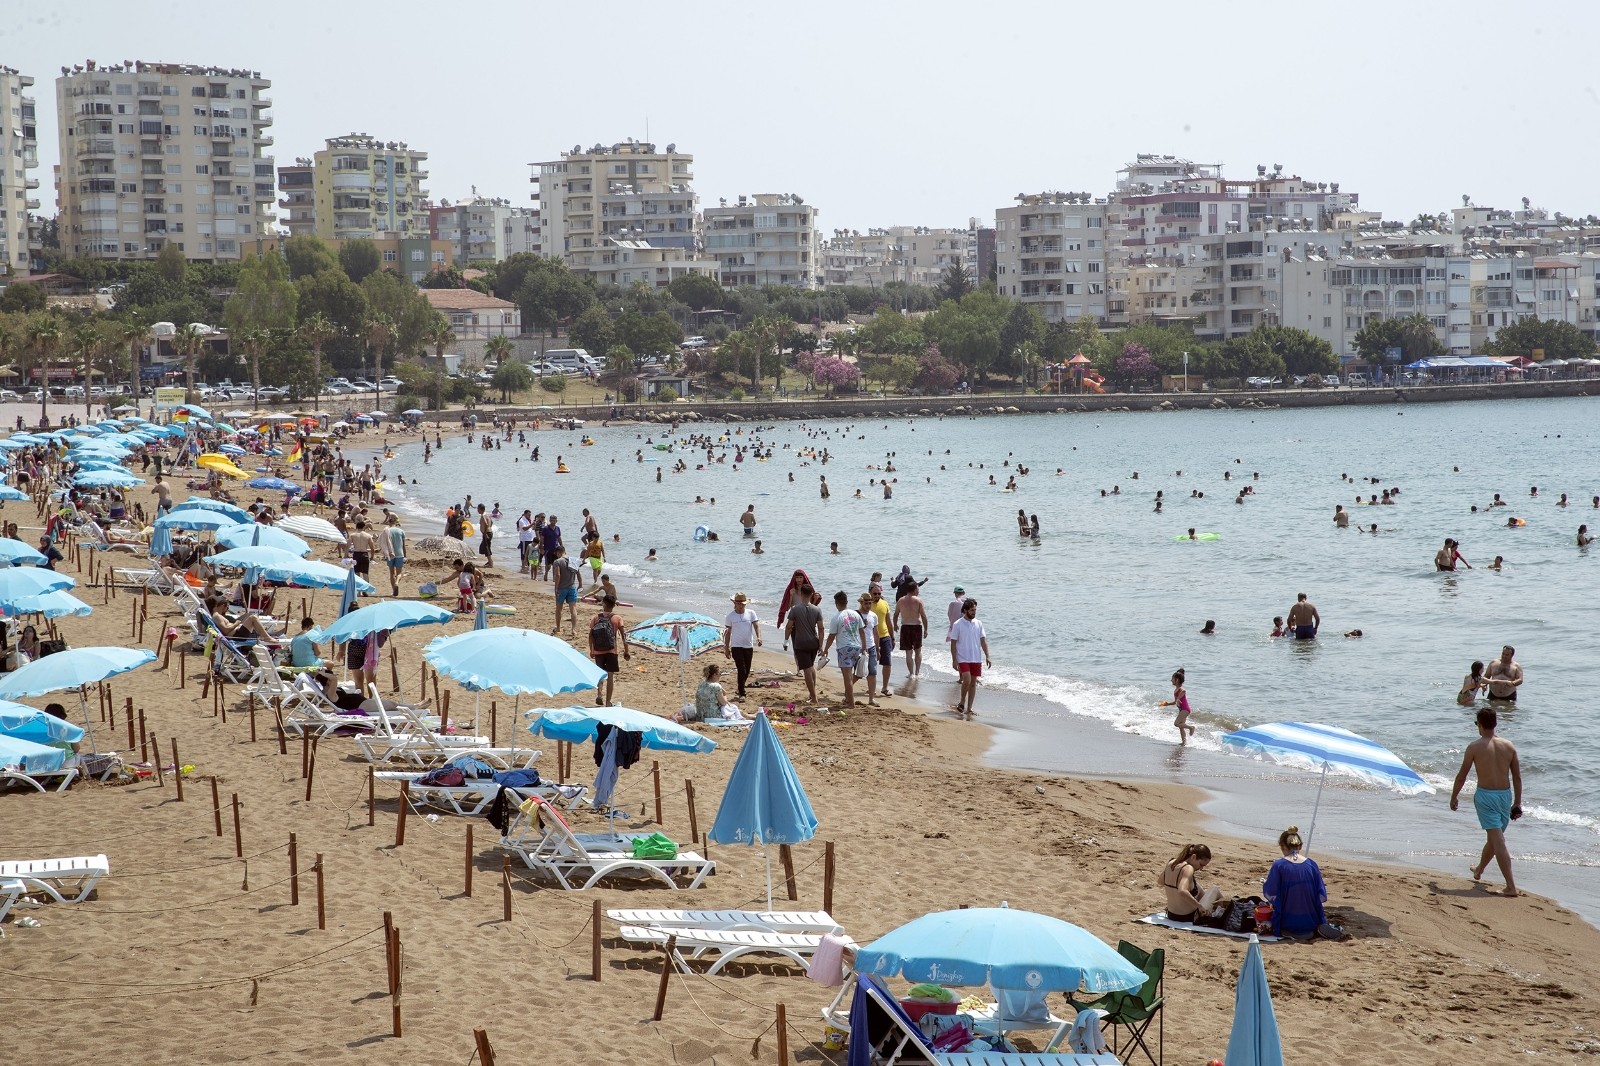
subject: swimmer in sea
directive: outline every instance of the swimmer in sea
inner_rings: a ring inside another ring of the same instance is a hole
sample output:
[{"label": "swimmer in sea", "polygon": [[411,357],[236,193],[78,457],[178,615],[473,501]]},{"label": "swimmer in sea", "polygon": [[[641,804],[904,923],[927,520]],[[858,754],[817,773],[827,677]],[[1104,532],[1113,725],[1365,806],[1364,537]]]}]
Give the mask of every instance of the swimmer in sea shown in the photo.
[{"label": "swimmer in sea", "polygon": [[1216,623],[1212,620],[1208,619],[1204,624],[1200,632],[1203,635],[1216,635]]},{"label": "swimmer in sea", "polygon": [[1286,635],[1286,630],[1284,624],[1284,619],[1280,616],[1275,616],[1273,620],[1273,629],[1270,636],[1276,638],[1282,637]]},{"label": "swimmer in sea", "polygon": [[1196,529],[1193,527],[1189,527],[1187,531],[1187,539],[1192,541],[1197,539]]},{"label": "swimmer in sea", "polygon": [[1173,699],[1160,701],[1158,706],[1165,707],[1170,706],[1178,709],[1173,723],[1180,733],[1180,744],[1186,745],[1188,737],[1195,733],[1195,728],[1187,724],[1191,711],[1185,688],[1185,671],[1181,668],[1172,675],[1171,681],[1174,687]]}]

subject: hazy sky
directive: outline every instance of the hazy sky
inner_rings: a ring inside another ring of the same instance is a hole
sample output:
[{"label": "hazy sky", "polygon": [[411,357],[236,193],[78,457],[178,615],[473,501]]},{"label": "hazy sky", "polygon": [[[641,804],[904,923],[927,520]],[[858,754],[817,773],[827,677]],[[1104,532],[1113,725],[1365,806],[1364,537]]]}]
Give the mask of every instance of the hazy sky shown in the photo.
[{"label": "hazy sky", "polygon": [[11,0],[0,14],[0,62],[37,77],[43,213],[53,213],[49,166],[57,160],[54,82],[62,65],[139,59],[256,69],[271,79],[277,164],[314,152],[325,138],[359,130],[429,151],[433,199],[478,192],[528,203],[528,161],[555,158],[562,149],[646,137],[693,153],[701,203],[749,192],[795,192],[820,208],[822,228],[988,223],[1018,192],[1052,189],[1105,193],[1136,152],[1164,152],[1225,164],[1228,177],[1249,177],[1259,162],[1360,193],[1362,205],[1396,219],[1459,205],[1462,193],[1487,206],[1533,204],[1577,214],[1600,213],[1600,65],[1591,48],[1600,19],[1597,0],[1290,3],[1122,3],[815,0],[800,5],[745,2],[451,3],[277,0],[260,3]]}]

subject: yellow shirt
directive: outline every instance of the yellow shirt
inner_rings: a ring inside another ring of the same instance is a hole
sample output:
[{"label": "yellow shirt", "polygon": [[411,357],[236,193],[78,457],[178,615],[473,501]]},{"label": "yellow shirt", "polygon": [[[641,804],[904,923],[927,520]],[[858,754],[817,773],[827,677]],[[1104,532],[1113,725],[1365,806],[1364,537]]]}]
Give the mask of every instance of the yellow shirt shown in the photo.
[{"label": "yellow shirt", "polygon": [[890,636],[890,626],[889,621],[891,614],[891,610],[886,600],[880,597],[871,606],[871,612],[876,618],[875,636],[880,637]]}]

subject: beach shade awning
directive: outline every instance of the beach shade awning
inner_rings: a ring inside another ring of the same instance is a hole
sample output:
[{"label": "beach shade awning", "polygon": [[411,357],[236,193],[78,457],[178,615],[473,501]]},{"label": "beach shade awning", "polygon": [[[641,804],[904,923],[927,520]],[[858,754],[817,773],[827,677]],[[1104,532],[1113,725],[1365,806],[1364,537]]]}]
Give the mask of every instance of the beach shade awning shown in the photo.
[{"label": "beach shade awning", "polygon": [[330,563],[301,558],[283,549],[261,545],[251,545],[222,552],[210,556],[210,565],[258,572],[266,580],[291,583],[300,586],[332,589],[344,587],[348,580],[353,580],[358,591],[372,593],[376,588],[344,568]]},{"label": "beach shade awning", "polygon": [[1329,773],[1355,778],[1375,787],[1413,795],[1432,793],[1436,790],[1394,753],[1377,743],[1341,727],[1317,723],[1279,722],[1250,727],[1222,735],[1220,742],[1225,751],[1288,766],[1320,772],[1318,792],[1305,842],[1309,853],[1322,791]]},{"label": "beach shade awning", "polygon": [[0,562],[11,564],[27,563],[37,565],[42,565],[47,561],[44,555],[31,546],[19,540],[11,538],[0,538]]},{"label": "beach shade awning", "polygon": [[9,701],[0,701],[0,735],[44,745],[57,742],[76,743],[84,738],[85,732],[83,728],[40,709]]},{"label": "beach shade awning", "polygon": [[194,531],[214,531],[238,525],[240,521],[227,513],[184,506],[181,506],[154,520],[153,526],[157,528],[180,529]]},{"label": "beach shade awning", "polygon": [[720,646],[722,637],[722,628],[712,617],[692,612],[668,612],[640,622],[627,631],[628,643],[656,652],[679,655],[688,658]]},{"label": "beach shade awning", "polygon": [[320,518],[304,515],[296,515],[281,519],[274,523],[275,528],[284,529],[308,540],[319,540],[337,543],[344,543],[346,538],[332,523]]},{"label": "beach shade awning", "polygon": [[265,546],[281,549],[302,557],[309,555],[311,551],[310,544],[292,533],[270,526],[265,526],[255,522],[227,525],[216,530],[215,541],[226,548],[240,548],[250,546]]},{"label": "beach shade awning", "polygon": [[69,752],[62,748],[42,744],[8,735],[0,734],[0,767],[14,766],[26,774],[56,772],[64,768]]},{"label": "beach shade awning", "polygon": [[[716,742],[682,725],[656,714],[623,707],[597,707],[571,706],[566,708],[539,709],[528,712],[536,717],[528,728],[533,733],[552,739],[578,743],[593,741],[601,723],[624,731],[641,733],[641,744],[646,748],[706,754],[716,748]],[[487,631],[494,633],[507,632],[503,629]]]},{"label": "beach shade awning", "polygon": [[1231,1066],[1283,1066],[1284,1062],[1280,1036],[1257,936],[1252,933],[1236,986],[1235,1013],[1225,1060]]},{"label": "beach shade awning", "polygon": [[429,624],[445,624],[453,620],[454,614],[446,608],[414,600],[387,600],[362,607],[341,616],[333,623],[314,632],[313,640],[318,643],[330,640],[341,642],[368,636],[373,633]]},{"label": "beach shade awning", "polygon": [[424,648],[424,659],[440,673],[473,692],[494,688],[513,696],[525,693],[550,695],[596,688],[606,675],[590,658],[557,637],[518,627],[487,628],[435,639]]},{"label": "beach shade awning", "polygon": [[230,502],[204,497],[192,497],[176,505],[174,509],[195,509],[215,512],[229,516],[235,522],[253,522],[253,516],[246,510]]},{"label": "beach shade awning", "polygon": [[278,491],[289,493],[298,493],[303,490],[299,484],[279,477],[270,476],[253,478],[246,482],[247,487],[261,490]]},{"label": "beach shade awning", "polygon": [[106,469],[91,469],[82,471],[74,476],[74,486],[82,488],[102,488],[106,487],[129,488],[142,484],[142,479],[129,471]]},{"label": "beach shade awning", "polygon": [[791,762],[765,712],[757,714],[734,765],[712,825],[706,836],[719,844],[760,844],[766,853],[767,911],[772,911],[771,844],[797,844],[812,838],[819,823]]},{"label": "beach shade awning", "polygon": [[998,989],[1102,993],[1138,988],[1146,981],[1146,974],[1092,933],[1055,917],[1003,906],[934,912],[909,922],[857,951],[856,972],[882,976],[900,975],[913,983],[930,982],[959,987],[991,986]]}]

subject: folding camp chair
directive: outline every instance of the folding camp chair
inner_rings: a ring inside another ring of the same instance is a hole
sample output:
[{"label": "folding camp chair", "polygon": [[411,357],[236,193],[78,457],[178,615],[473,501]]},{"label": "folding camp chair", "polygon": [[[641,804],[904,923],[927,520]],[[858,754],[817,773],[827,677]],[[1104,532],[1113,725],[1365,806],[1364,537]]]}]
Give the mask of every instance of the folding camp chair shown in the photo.
[{"label": "folding camp chair", "polygon": [[[1138,989],[1113,992],[1094,999],[1080,1000],[1069,994],[1068,1002],[1078,1010],[1098,1009],[1106,1012],[1101,1027],[1110,1031],[1112,1049],[1124,1063],[1130,1063],[1134,1050],[1138,1049],[1153,1066],[1162,1066],[1164,1059],[1164,949],[1158,948],[1147,952],[1124,940],[1119,942],[1118,953],[1146,974],[1146,980]],[[1148,1030],[1153,1022],[1157,1028],[1157,1049],[1152,1052],[1147,1041]]]}]

